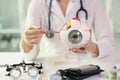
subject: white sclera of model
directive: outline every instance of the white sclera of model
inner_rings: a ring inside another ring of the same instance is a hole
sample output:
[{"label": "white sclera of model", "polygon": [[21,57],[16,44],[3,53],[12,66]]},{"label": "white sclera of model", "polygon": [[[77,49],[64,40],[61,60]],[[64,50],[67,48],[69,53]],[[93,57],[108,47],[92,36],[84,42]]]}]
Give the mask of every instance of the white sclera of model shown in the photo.
[{"label": "white sclera of model", "polygon": [[81,22],[80,19],[76,18],[73,18],[70,23],[71,24],[70,27],[66,24],[60,32],[60,37],[63,43],[69,46],[69,48],[79,48],[83,45],[87,44],[90,39],[91,35],[90,30],[85,22]]}]

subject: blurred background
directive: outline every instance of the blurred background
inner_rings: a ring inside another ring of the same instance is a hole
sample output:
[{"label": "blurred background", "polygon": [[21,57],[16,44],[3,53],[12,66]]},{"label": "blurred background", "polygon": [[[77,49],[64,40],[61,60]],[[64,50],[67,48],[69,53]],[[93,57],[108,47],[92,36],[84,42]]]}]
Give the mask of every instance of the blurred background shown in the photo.
[{"label": "blurred background", "polygon": [[[25,20],[27,8],[31,0],[0,0],[0,52],[19,52],[19,44],[21,36],[21,32],[25,22]],[[119,2],[120,4],[120,0],[103,0],[103,3],[106,10],[107,15],[109,19],[110,25],[112,26],[110,26],[114,34],[115,42],[115,53],[120,53],[120,41],[119,43],[120,39],[120,21],[119,23],[120,18],[119,13],[120,15],[120,10],[119,6],[120,8]]]}]

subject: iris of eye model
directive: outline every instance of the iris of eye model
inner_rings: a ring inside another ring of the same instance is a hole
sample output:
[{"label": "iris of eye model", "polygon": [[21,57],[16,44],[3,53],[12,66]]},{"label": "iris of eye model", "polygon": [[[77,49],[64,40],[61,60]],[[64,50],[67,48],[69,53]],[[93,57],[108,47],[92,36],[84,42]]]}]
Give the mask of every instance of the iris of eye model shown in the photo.
[{"label": "iris of eye model", "polygon": [[81,32],[77,30],[74,30],[70,32],[68,36],[70,42],[76,44],[81,42],[82,40],[82,36]]}]

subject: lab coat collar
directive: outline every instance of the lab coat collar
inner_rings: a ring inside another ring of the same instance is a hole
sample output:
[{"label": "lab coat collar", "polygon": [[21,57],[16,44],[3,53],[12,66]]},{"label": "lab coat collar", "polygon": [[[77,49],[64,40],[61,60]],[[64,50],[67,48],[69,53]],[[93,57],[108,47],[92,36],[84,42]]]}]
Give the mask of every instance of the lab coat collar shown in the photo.
[{"label": "lab coat collar", "polygon": [[[52,7],[51,12],[55,12],[53,13],[58,16],[62,21],[65,21],[65,17],[64,17],[62,12],[58,13],[60,11],[56,11],[60,9],[59,5],[56,5],[57,3],[56,4],[57,0],[53,0],[52,5]],[[69,0],[73,3],[71,5],[74,4],[74,3],[80,1],[78,0]],[[47,6],[49,7],[50,0],[46,0]],[[68,12],[67,10],[68,14],[70,10],[71,12],[71,10],[73,6],[69,6],[69,10]],[[57,8],[57,9],[56,10],[56,8]],[[61,17],[61,15],[62,15],[62,16]]]},{"label": "lab coat collar", "polygon": [[[46,0],[48,6],[49,6],[50,0]],[[76,2],[80,0],[78,0],[69,0],[72,2]],[[53,0],[53,4],[51,5],[54,5],[55,1],[56,1],[58,0]]]}]

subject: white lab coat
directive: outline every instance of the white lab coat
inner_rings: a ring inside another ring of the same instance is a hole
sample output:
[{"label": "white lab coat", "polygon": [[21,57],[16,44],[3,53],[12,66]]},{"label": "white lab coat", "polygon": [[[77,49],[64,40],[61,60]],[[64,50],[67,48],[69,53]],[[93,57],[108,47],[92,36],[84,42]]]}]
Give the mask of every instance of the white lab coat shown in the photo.
[{"label": "white lab coat", "polygon": [[[106,16],[105,11],[103,7],[102,2],[101,0],[83,0],[84,7],[88,12],[88,18],[87,22],[88,26],[92,29],[97,44],[99,49],[99,54],[98,58],[99,58],[112,55],[113,53],[114,45],[113,40],[113,36]],[[59,37],[59,34],[55,34],[55,36],[53,39],[49,39],[44,36],[43,37],[40,43],[41,44],[34,45],[33,49],[27,54],[24,54],[27,59],[32,60],[36,58],[37,57],[47,56],[47,59],[48,61],[51,61],[55,59],[58,60],[64,60],[63,57],[64,53],[67,53],[67,49],[68,50],[66,46],[62,44],[62,43]],[[36,25],[41,26],[47,29],[48,27],[48,11],[49,1],[51,0],[32,0],[28,9],[27,17],[26,21],[26,25],[25,28],[33,24]],[[70,0],[66,13],[65,17],[64,17],[60,8],[56,0],[53,0],[51,12],[51,26],[52,30],[57,31],[59,31],[68,20],[70,20],[76,16],[76,13],[77,11],[80,7],[80,0]],[[85,12],[81,12],[79,13],[80,19],[81,19],[85,18],[84,13]],[[60,56],[55,56],[56,58],[51,57],[51,54],[53,57],[55,54],[59,54],[63,56],[62,57],[61,59]],[[21,46],[21,51],[24,53],[24,52]],[[80,60],[77,56],[77,60],[79,61]],[[82,55],[77,55],[80,56]],[[49,58],[50,56],[50,59],[48,59]]]}]

